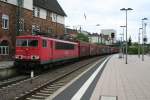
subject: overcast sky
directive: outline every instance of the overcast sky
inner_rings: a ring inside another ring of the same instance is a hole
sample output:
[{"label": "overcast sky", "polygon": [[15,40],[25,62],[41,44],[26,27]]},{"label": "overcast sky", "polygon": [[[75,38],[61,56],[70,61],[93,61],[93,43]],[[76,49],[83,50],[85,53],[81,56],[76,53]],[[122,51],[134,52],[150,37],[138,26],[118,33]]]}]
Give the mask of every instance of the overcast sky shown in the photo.
[{"label": "overcast sky", "polygon": [[[82,25],[82,29],[83,29],[90,32],[96,32],[100,33],[100,30],[103,29],[115,29],[117,32],[117,37],[122,33],[122,29],[120,27],[121,25],[125,25],[125,13],[124,11],[120,11],[121,8],[130,8],[134,9],[133,11],[129,11],[128,14],[128,36],[131,36],[133,41],[137,41],[138,37],[138,28],[142,26],[141,23],[142,23],[141,20],[142,18],[147,17],[149,20],[146,22],[148,23],[147,27],[147,31],[148,39],[150,39],[150,4],[150,0],[58,0],[58,1],[63,9],[67,15],[65,22],[66,26],[70,26],[70,28],[74,28],[72,27],[75,26]],[[100,24],[100,26],[96,26],[96,24]],[[85,17],[86,15],[86,19]]]}]

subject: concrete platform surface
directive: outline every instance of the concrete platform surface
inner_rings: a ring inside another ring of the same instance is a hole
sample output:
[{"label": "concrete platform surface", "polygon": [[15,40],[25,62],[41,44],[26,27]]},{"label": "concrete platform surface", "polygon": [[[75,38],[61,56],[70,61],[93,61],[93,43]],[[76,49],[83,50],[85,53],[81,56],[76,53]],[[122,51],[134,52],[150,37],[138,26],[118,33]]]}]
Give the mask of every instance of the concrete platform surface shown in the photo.
[{"label": "concrete platform surface", "polygon": [[0,61],[0,69],[10,68],[13,67],[14,61]]},{"label": "concrete platform surface", "polygon": [[[145,56],[145,60],[143,62],[140,57],[140,60],[137,55],[129,55],[128,58],[128,64],[125,64],[125,59],[123,58],[119,59],[118,56],[119,55],[114,55],[108,62],[98,82],[90,99],[93,100],[101,100],[102,97],[106,97],[104,98],[111,97],[116,97],[117,100],[150,100],[150,56]],[[113,99],[108,98],[110,99],[104,99],[107,100],[115,100],[112,98]]]}]

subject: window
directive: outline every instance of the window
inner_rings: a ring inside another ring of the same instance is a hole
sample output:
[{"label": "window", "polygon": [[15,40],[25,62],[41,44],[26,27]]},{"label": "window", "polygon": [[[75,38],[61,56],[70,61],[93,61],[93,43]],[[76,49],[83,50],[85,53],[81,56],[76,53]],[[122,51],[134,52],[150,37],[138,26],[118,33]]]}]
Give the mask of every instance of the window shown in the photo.
[{"label": "window", "polygon": [[16,44],[16,46],[28,46],[27,41],[28,40],[22,39],[17,39]]},{"label": "window", "polygon": [[58,15],[54,13],[52,13],[52,20],[53,22],[57,22],[57,19]]},{"label": "window", "polygon": [[8,41],[4,40],[0,43],[0,55],[8,55],[9,54],[9,50]]},{"label": "window", "polygon": [[40,32],[40,26],[37,25],[36,27],[36,25],[32,25],[32,34],[35,34],[35,32]]},{"label": "window", "polygon": [[32,33],[33,35],[36,30],[35,25],[32,25]]},{"label": "window", "polygon": [[51,18],[52,17],[52,13],[51,12],[47,10],[47,18]]},{"label": "window", "polygon": [[24,19],[20,19],[19,22],[19,31],[22,32],[24,31]]},{"label": "window", "polygon": [[29,40],[25,39],[17,39],[16,44],[16,46],[27,47],[37,47],[38,45],[38,40],[34,40],[30,39]]},{"label": "window", "polygon": [[36,26],[36,31],[39,32],[40,32],[40,26]]},{"label": "window", "polygon": [[0,55],[8,55],[9,53],[9,46],[0,46]]},{"label": "window", "polygon": [[50,28],[49,27],[47,32],[51,34],[52,33],[52,29]]},{"label": "window", "polygon": [[35,15],[35,8],[33,8],[33,12],[32,13],[34,17]]},{"label": "window", "polygon": [[43,47],[47,47],[47,40],[43,40],[42,45]]},{"label": "window", "polygon": [[74,44],[64,43],[60,42],[56,42],[55,45],[55,49],[70,50],[74,49],[75,45],[74,47]]},{"label": "window", "polygon": [[31,47],[37,47],[38,45],[38,40],[28,40],[28,46]]},{"label": "window", "polygon": [[9,27],[9,17],[6,15],[2,15],[2,28],[4,29],[8,29]]},{"label": "window", "polygon": [[37,8],[37,17],[40,17],[40,8]]},{"label": "window", "polygon": [[40,19],[40,12],[41,12],[40,8],[36,7],[33,7],[32,15],[35,17],[39,17]]}]

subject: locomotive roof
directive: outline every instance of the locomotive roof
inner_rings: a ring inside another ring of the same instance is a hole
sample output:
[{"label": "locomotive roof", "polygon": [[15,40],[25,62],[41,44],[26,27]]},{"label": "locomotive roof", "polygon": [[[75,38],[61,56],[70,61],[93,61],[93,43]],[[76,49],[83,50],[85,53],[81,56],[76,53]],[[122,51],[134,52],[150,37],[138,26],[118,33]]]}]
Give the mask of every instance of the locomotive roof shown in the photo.
[{"label": "locomotive roof", "polygon": [[68,41],[56,39],[48,37],[46,37],[39,35],[24,35],[22,36],[17,36],[17,38],[39,38],[51,40],[61,42],[74,44],[78,44],[75,42]]}]

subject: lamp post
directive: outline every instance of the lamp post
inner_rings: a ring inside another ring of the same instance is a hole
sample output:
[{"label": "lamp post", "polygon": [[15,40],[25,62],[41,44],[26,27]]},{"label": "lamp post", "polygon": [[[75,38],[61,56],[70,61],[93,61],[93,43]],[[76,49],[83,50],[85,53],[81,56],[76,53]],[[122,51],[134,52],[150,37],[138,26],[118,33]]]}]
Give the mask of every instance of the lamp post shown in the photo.
[{"label": "lamp post", "polygon": [[126,28],[126,26],[120,26],[123,30],[122,29],[123,38],[123,42],[124,40],[124,28]]},{"label": "lamp post", "polygon": [[122,58],[123,56],[123,48],[122,50],[123,46],[122,42],[123,40],[123,34],[120,34],[120,51],[119,58]]},{"label": "lamp post", "polygon": [[[100,34],[98,34],[98,43],[99,45],[100,38]],[[100,24],[96,24],[96,26],[100,26]]]},{"label": "lamp post", "polygon": [[128,45],[127,41],[127,11],[132,10],[134,9],[130,8],[125,9],[127,8],[123,8],[119,10],[124,11],[126,12],[126,58],[125,62],[127,65],[127,49]]},{"label": "lamp post", "polygon": [[123,37],[122,42],[122,47],[123,59],[124,57],[124,28],[127,26],[121,26],[119,27],[123,28],[123,32],[122,33],[123,36],[122,39]]},{"label": "lamp post", "polygon": [[103,39],[102,41],[103,37],[103,33],[100,33],[101,43],[102,45],[103,43]]},{"label": "lamp post", "polygon": [[141,48],[140,41],[140,30],[143,28],[139,28],[139,32],[138,41],[138,56],[140,59],[140,46]]},{"label": "lamp post", "polygon": [[147,18],[143,18],[142,21],[142,61],[144,61],[144,34],[146,34],[146,22],[144,25],[144,21],[149,19]]}]

